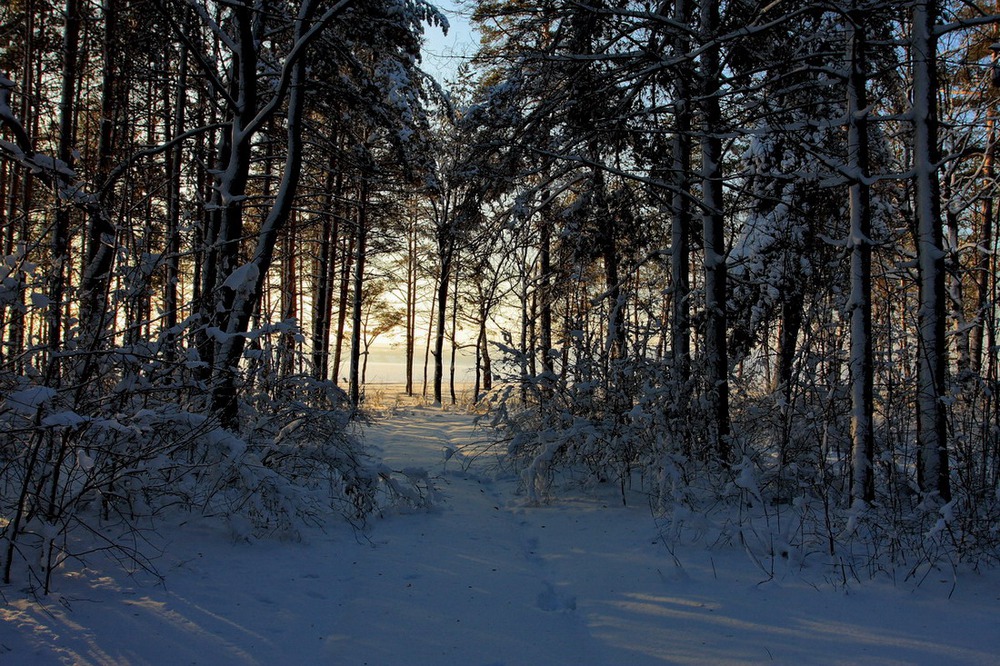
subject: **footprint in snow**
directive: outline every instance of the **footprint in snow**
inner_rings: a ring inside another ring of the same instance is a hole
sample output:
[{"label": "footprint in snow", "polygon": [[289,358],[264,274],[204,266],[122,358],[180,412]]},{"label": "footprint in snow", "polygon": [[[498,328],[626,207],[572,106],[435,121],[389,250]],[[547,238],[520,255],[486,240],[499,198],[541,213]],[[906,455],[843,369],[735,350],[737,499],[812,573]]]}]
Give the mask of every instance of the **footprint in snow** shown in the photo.
[{"label": "footprint in snow", "polygon": [[544,560],[538,553],[539,545],[539,541],[535,536],[527,539],[524,545],[524,556],[527,561],[537,564],[544,564]]},{"label": "footprint in snow", "polygon": [[576,608],[576,597],[574,596],[561,594],[557,592],[551,583],[544,581],[545,590],[539,594],[536,601],[536,605],[540,610],[548,612],[565,611],[574,611]]}]

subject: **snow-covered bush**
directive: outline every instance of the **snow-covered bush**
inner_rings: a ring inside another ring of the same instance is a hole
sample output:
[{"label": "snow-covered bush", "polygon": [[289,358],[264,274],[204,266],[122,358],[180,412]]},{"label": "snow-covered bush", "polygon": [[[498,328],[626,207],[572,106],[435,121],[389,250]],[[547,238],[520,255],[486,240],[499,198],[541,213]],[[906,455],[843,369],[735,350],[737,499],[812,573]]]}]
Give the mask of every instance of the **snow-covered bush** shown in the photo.
[{"label": "snow-covered bush", "polygon": [[[670,411],[678,406],[677,387],[668,383],[669,371],[665,364],[624,359],[600,366],[582,346],[585,342],[581,335],[575,342],[582,347],[568,355],[572,365],[560,376],[545,374],[538,377],[512,376],[490,395],[487,421],[505,462],[520,472],[527,497],[532,502],[544,501],[558,472],[567,472],[582,478],[585,483],[616,484],[624,502],[633,488],[657,495],[666,455],[689,456],[692,438],[689,428],[678,429]],[[505,348],[508,368],[525,368],[515,349]],[[697,406],[689,406],[687,426],[704,420]]]},{"label": "snow-covered bush", "polygon": [[[916,449],[906,401],[886,406],[876,427],[876,499],[869,504],[852,502],[850,483],[851,448],[848,393],[840,372],[844,366],[836,327],[814,332],[816,354],[800,353],[801,369],[793,390],[762,391],[754,381],[733,379],[733,458],[727,465],[704,453],[708,410],[691,386],[678,386],[669,364],[623,359],[602,368],[593,355],[569,353],[565,371],[533,377],[516,374],[528,365],[515,349],[505,348],[511,375],[490,397],[490,412],[480,422],[489,425],[500,461],[519,472],[528,502],[547,502],[565,481],[616,484],[623,499],[647,496],[663,538],[670,544],[683,543],[742,549],[767,578],[798,572],[839,587],[880,576],[919,581],[930,570],[966,565],[977,566],[1000,562],[997,536],[1000,496],[988,488],[995,482],[988,450],[954,445],[958,467],[979,472],[976,478],[959,478],[952,501],[946,504],[921,496],[915,483]],[[955,433],[988,426],[973,412],[955,409]],[[898,366],[880,366],[880,382],[900,382]]]},{"label": "snow-covered bush", "polygon": [[156,528],[159,519],[179,513],[222,518],[236,537],[294,536],[300,527],[340,516],[359,526],[368,516],[396,503],[422,506],[431,502],[432,487],[428,480],[393,473],[368,454],[350,418],[342,391],[332,384],[303,377],[254,376],[255,391],[241,403],[241,429],[237,432],[223,429],[215,418],[201,412],[198,384],[182,364],[170,367],[149,344],[141,355],[132,350],[108,356],[83,390],[53,390],[31,373],[3,376],[0,410],[0,556],[6,580],[28,577],[48,589],[52,573],[61,562],[97,548],[114,550],[120,558],[148,567],[136,540],[143,530]]}]

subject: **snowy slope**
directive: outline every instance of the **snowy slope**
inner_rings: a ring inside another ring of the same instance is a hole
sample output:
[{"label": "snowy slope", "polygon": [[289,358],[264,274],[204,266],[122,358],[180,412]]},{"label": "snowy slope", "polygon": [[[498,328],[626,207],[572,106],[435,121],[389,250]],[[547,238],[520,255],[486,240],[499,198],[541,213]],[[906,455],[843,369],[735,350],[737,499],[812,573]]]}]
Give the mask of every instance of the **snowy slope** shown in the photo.
[{"label": "snowy slope", "polygon": [[367,436],[393,468],[426,467],[442,494],[437,511],[389,516],[375,522],[366,537],[340,524],[309,533],[301,543],[234,543],[220,530],[188,525],[173,531],[157,564],[166,581],[161,587],[146,573],[129,578],[113,567],[62,577],[56,593],[42,605],[13,588],[1,588],[0,664],[188,664],[557,665],[781,663],[842,664],[995,664],[1000,654],[1000,575],[927,576],[923,581],[869,582],[844,589],[824,583],[824,573],[790,567],[769,579],[741,552],[690,547],[667,552],[648,509],[639,500],[624,508],[611,488],[605,498],[575,493],[544,507],[526,506],[512,477],[495,477],[489,457],[445,456],[445,451],[466,448],[475,438],[469,416],[416,407],[370,427]]}]

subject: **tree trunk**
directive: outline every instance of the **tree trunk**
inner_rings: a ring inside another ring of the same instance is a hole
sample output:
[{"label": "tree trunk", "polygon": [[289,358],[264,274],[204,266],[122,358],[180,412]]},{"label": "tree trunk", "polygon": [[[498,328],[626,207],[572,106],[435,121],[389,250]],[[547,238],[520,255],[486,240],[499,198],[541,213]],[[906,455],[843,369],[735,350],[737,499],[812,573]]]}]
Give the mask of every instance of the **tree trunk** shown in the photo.
[{"label": "tree trunk", "polygon": [[[519,290],[520,318],[519,345],[520,395],[522,405],[527,403],[527,385],[529,376],[534,378],[534,343],[529,320],[529,306],[532,296],[529,292],[533,269],[527,260],[528,244],[525,242],[519,264],[520,271]],[[528,363],[529,355],[532,360],[530,368]]]},{"label": "tree trunk", "polygon": [[332,168],[328,173],[326,181],[326,203],[320,214],[322,218],[319,231],[318,247],[314,265],[314,298],[312,304],[312,333],[311,338],[312,374],[315,379],[323,382],[328,378],[329,362],[329,345],[330,317],[332,313],[331,303],[330,280],[331,257],[332,215],[330,201],[332,197]]},{"label": "tree trunk", "polygon": [[[950,314],[953,324],[951,335],[954,339],[955,369],[959,377],[965,376],[970,368],[970,333],[965,313],[965,302],[963,284],[964,269],[961,262],[961,252],[959,236],[959,215],[951,206],[946,206],[945,215],[947,234],[945,266],[947,298]],[[951,173],[944,181],[944,189],[943,196],[945,201],[951,201],[957,174]]]},{"label": "tree trunk", "polygon": [[407,395],[412,396],[414,392],[414,360],[416,335],[417,271],[418,266],[417,257],[417,219],[416,212],[411,206],[407,236],[408,249],[406,263],[407,278],[406,283],[406,295],[405,367],[406,381],[405,390]]},{"label": "tree trunk", "polygon": [[551,353],[553,347],[552,324],[552,302],[553,298],[551,256],[551,245],[552,225],[547,215],[547,211],[543,211],[541,224],[539,230],[539,278],[535,293],[538,304],[538,324],[542,371],[544,375],[541,384],[543,397],[550,397],[554,388],[555,373],[554,368],[554,360]]},{"label": "tree trunk", "polygon": [[[178,284],[180,277],[180,243],[182,146],[179,144],[167,153],[168,186],[166,256],[166,282],[164,290],[164,326],[169,333],[165,340],[169,357],[173,357],[173,347],[176,336],[173,332],[178,324]],[[186,43],[180,46],[178,80],[173,112],[172,135],[176,137],[183,132],[187,97],[188,55]]]},{"label": "tree trunk", "polygon": [[484,311],[481,321],[481,355],[483,378],[482,388],[486,392],[491,391],[493,387],[492,366],[492,360],[489,349],[489,339],[487,329],[487,315]]},{"label": "tree trunk", "polygon": [[850,356],[852,464],[851,493],[852,501],[870,502],[874,500],[873,453],[874,449],[873,422],[874,403],[873,394],[872,318],[871,299],[872,282],[871,267],[871,215],[869,177],[868,101],[866,87],[867,41],[864,12],[854,8],[848,15],[848,60],[850,68],[847,90],[848,150],[848,171],[854,175],[849,187],[850,231],[848,244],[851,254],[851,282],[849,303],[850,321]]},{"label": "tree trunk", "polygon": [[368,184],[366,179],[362,177],[360,187],[359,205],[357,217],[356,246],[353,280],[352,325],[349,385],[349,401],[356,410],[360,405],[361,394],[360,359],[362,349],[363,313],[363,296],[364,276],[367,248],[368,218]]},{"label": "tree trunk", "polygon": [[945,407],[947,358],[945,331],[945,277],[938,176],[939,164],[937,101],[937,40],[934,30],[937,17],[937,6],[935,0],[916,0],[913,5],[911,36],[913,89],[911,114],[913,130],[914,185],[918,274],[919,285],[917,387],[918,486],[925,496],[935,496],[946,502],[951,500]]},{"label": "tree trunk", "polygon": [[[988,109],[985,160],[984,158],[983,174],[986,186],[982,196],[982,209],[975,259],[975,308],[976,316],[974,324],[970,331],[970,360],[973,371],[984,377],[984,333],[993,317],[987,308],[990,302],[991,282],[995,277],[991,269],[992,259],[990,249],[993,245],[994,225],[994,196],[993,191],[995,175],[994,159],[996,136],[996,111],[992,106]],[[998,58],[995,50],[992,56],[995,63]]]},{"label": "tree trunk", "polygon": [[337,168],[336,158],[331,155],[324,183],[325,194],[321,217],[318,252],[315,260],[314,285],[315,296],[312,305],[312,365],[313,377],[320,381],[327,381],[329,374],[329,354],[332,308],[333,267],[335,262],[334,218],[336,214],[335,183],[334,173]]},{"label": "tree trunk", "polygon": [[719,98],[721,76],[720,49],[713,41],[719,26],[719,0],[705,0],[701,8],[701,21],[704,49],[700,60],[702,92],[700,103],[702,128],[701,133],[703,228],[706,325],[706,374],[709,408],[709,423],[708,444],[710,452],[726,463],[730,462],[731,456],[729,437],[730,431],[726,300],[727,274],[724,226],[721,124],[721,114]]},{"label": "tree trunk", "polygon": [[[299,279],[296,264],[296,226],[294,212],[290,217],[282,241],[281,270],[282,275],[281,294],[281,319],[286,323],[298,319],[298,301]],[[290,330],[286,330],[281,334],[279,354],[280,358],[279,371],[280,376],[286,377],[295,373],[295,361],[296,333]]]},{"label": "tree trunk", "polygon": [[348,233],[343,245],[343,249],[341,253],[342,261],[340,268],[340,279],[338,303],[338,313],[337,330],[334,339],[334,359],[332,371],[334,375],[334,383],[339,385],[341,378],[340,371],[344,338],[351,285],[351,273],[354,259],[357,234],[355,229]]},{"label": "tree trunk", "polygon": [[[63,342],[63,304],[68,278],[70,244],[69,243],[70,207],[60,202],[56,211],[51,243],[51,264],[48,282],[47,345],[49,351],[47,380],[58,384],[60,375],[57,353]],[[59,106],[59,127],[57,157],[71,169],[74,163],[75,123],[74,104],[76,100],[77,65],[79,53],[79,42],[82,19],[79,0],[66,0],[62,51],[63,61],[61,98]]]},{"label": "tree trunk", "polygon": [[[434,341],[434,337],[433,332],[436,319],[435,313],[437,312],[437,298],[431,300],[431,311],[428,320],[427,335],[424,353],[422,392],[422,396],[426,398],[428,387],[428,369],[431,351]],[[437,291],[437,284],[435,284],[435,294]]]},{"label": "tree trunk", "polygon": [[[223,313],[224,333],[220,342],[217,359],[217,377],[212,395],[212,411],[219,416],[223,425],[234,430],[238,429],[238,401],[236,377],[246,338],[251,320],[259,309],[278,236],[290,219],[301,173],[304,149],[302,134],[305,97],[306,58],[300,55],[289,68],[288,91],[286,115],[286,152],[282,176],[274,201],[260,227],[249,265],[254,269],[250,274],[255,279],[233,280],[232,268],[222,286],[223,306],[231,305],[230,311]],[[232,179],[229,172],[223,175],[220,185],[220,195],[225,201],[227,185],[239,187],[242,170],[243,148],[239,148],[228,164],[236,175]],[[223,238],[238,228],[242,231],[242,216],[241,203],[238,199],[226,207]],[[295,41],[300,46],[310,18],[307,3],[295,23]],[[238,100],[252,100],[254,94],[243,90],[254,75],[245,70],[255,70],[255,63],[248,65],[244,62],[241,66],[243,80]],[[243,25],[242,12],[237,8],[237,14],[240,18],[240,41],[244,49],[253,47],[254,34],[249,25]],[[249,144],[251,139],[243,134],[250,123],[244,120],[244,108],[233,124],[234,138]],[[225,238],[234,248],[238,248],[240,236]]]},{"label": "tree trunk", "polygon": [[485,326],[481,319],[477,336],[475,355],[475,365],[474,384],[472,394],[472,404],[478,404],[481,390],[482,370],[481,364],[483,341],[485,334]]},{"label": "tree trunk", "polygon": [[804,293],[800,290],[796,290],[782,299],[780,322],[777,333],[777,348],[775,352],[775,364],[771,381],[771,389],[775,392],[779,391],[787,407],[791,400],[795,358],[799,334],[801,330],[805,305]]},{"label": "tree trunk", "polygon": [[451,328],[450,362],[449,367],[449,386],[451,402],[452,406],[457,403],[457,399],[455,382],[456,368],[456,359],[458,346],[457,335],[457,323],[459,304],[459,288],[460,266],[457,256],[453,273],[454,273],[454,279],[452,299]]},{"label": "tree trunk", "polygon": [[[82,346],[87,349],[94,350],[107,324],[107,296],[110,280],[115,247],[115,229],[105,211],[109,204],[105,195],[100,207],[88,217],[87,242],[81,289],[81,318]],[[117,20],[120,9],[118,0],[105,0],[103,7],[104,33],[103,37],[104,45],[101,97],[101,117],[99,131],[97,183],[103,184],[111,171],[114,154],[114,118],[116,114],[119,57]],[[78,379],[80,384],[86,383],[90,370],[93,366],[92,358],[88,357]]]},{"label": "tree trunk", "polygon": [[451,220],[445,219],[445,223],[438,232],[438,252],[440,263],[440,277],[437,288],[437,321],[433,353],[434,361],[433,394],[434,402],[438,405],[442,405],[443,364],[444,340],[446,336],[446,316],[450,281],[454,251],[454,240],[452,236]]},{"label": "tree trunk", "polygon": [[[690,332],[690,248],[691,220],[690,185],[692,143],[691,139],[692,119],[690,73],[685,64],[674,79],[675,91],[671,175],[673,189],[671,205],[671,295],[670,323],[673,365],[681,395],[687,395],[686,387],[690,379],[691,365]],[[674,19],[682,25],[688,25],[690,20],[690,9],[687,0],[674,0]],[[676,53],[686,54],[691,46],[683,31],[677,31],[674,46]]]}]

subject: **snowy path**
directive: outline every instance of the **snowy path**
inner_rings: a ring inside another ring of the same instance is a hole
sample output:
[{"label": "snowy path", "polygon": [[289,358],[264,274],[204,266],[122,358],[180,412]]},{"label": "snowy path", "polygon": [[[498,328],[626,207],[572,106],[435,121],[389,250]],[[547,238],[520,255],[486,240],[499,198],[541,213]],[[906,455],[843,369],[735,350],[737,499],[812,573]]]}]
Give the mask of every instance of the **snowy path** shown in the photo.
[{"label": "snowy path", "polygon": [[347,663],[393,664],[405,657],[408,664],[489,664],[520,663],[528,655],[535,664],[612,663],[602,656],[602,645],[589,637],[586,626],[573,611],[575,604],[570,592],[560,588],[539,553],[545,542],[525,515],[507,509],[506,489],[473,472],[465,473],[454,461],[444,466],[444,449],[465,446],[471,439],[469,417],[422,409],[418,418],[394,419],[373,428],[370,437],[384,443],[386,463],[395,467],[420,466],[439,473],[436,482],[445,496],[443,508],[430,514],[396,517],[393,525],[374,531],[375,548],[351,566],[356,575],[343,616],[342,638],[333,651]]},{"label": "snowy path", "polygon": [[855,584],[848,594],[823,584],[823,573],[778,569],[771,581],[740,552],[695,547],[678,550],[680,568],[658,540],[656,526],[641,500],[623,508],[612,489],[604,501],[572,492],[547,507],[525,507],[512,479],[493,479],[480,462],[465,471],[455,458],[445,463],[443,450],[468,445],[473,435],[469,416],[420,407],[369,427],[368,436],[394,468],[422,466],[431,472],[444,496],[436,512],[392,516],[375,522],[368,543],[341,526],[310,534],[304,543],[235,544],[216,532],[190,528],[177,534],[160,564],[166,587],[112,570],[91,574],[91,581],[68,578],[45,608],[11,589],[0,589],[0,666],[63,664],[238,665],[257,664],[359,666],[603,666],[661,664],[995,664],[1000,650],[1000,574],[961,577],[950,600],[951,578],[932,575],[918,587],[911,582]]},{"label": "snowy path", "polygon": [[465,473],[457,462],[443,463],[444,448],[461,448],[474,440],[469,416],[419,408],[410,416],[391,419],[371,429],[370,438],[382,443],[386,461],[398,468],[413,465],[436,471],[447,500],[441,513],[392,519],[397,524],[375,531],[377,544],[370,556],[355,564],[362,589],[351,593],[342,644],[333,652],[347,664],[407,664],[600,666],[662,664],[997,664],[1000,642],[994,619],[1000,607],[1000,589],[978,590],[970,579],[971,605],[950,604],[946,598],[953,581],[943,578],[914,591],[912,585],[863,587],[848,596],[827,586],[821,592],[797,577],[794,570],[776,572],[781,582],[769,581],[741,552],[706,552],[701,546],[684,551],[680,569],[657,537],[657,527],[640,496],[624,508],[614,487],[603,500],[572,493],[545,507],[526,507],[513,479],[495,480],[476,463]]}]

